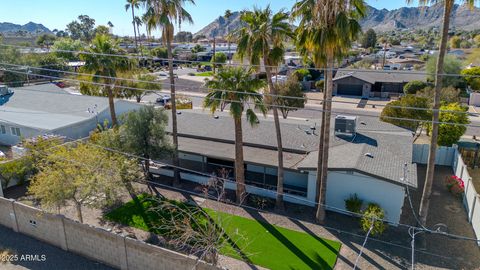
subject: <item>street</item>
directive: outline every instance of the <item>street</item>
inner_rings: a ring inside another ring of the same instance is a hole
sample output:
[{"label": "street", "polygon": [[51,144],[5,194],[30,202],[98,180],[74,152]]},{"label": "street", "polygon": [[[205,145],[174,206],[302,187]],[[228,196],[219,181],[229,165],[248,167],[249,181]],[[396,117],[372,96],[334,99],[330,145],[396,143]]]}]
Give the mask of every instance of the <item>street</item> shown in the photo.
[{"label": "street", "polygon": [[[380,115],[384,105],[388,102],[384,101],[369,101],[366,105],[361,103],[361,98],[334,97],[333,110],[332,112],[334,116],[340,114],[364,117],[371,117],[378,118]],[[175,81],[182,85],[189,84],[189,87],[177,87],[177,95],[181,95],[183,94],[192,100],[194,109],[203,109],[203,96],[205,96],[205,89],[200,89],[196,86],[202,87],[202,82],[200,82],[180,78]],[[317,98],[316,99],[307,103],[304,109],[289,112],[288,117],[291,118],[298,118],[307,120],[318,119],[321,117],[321,111],[322,109]],[[480,117],[477,113],[470,116],[471,125],[475,125],[476,127],[469,126],[464,136],[471,138],[474,135],[480,135]],[[155,104],[156,99],[160,93],[152,93],[143,98],[142,102],[151,104]],[[168,94],[169,90],[164,90],[162,93]],[[371,106],[376,104],[375,109]],[[162,89],[168,89],[166,86]],[[193,89],[197,91],[190,91]]]}]

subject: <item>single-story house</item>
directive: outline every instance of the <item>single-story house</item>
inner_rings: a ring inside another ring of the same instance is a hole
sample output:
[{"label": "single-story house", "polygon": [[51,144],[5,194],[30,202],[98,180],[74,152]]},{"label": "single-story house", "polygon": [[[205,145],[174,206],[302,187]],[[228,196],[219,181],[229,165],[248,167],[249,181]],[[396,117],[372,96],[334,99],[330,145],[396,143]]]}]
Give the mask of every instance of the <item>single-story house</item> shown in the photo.
[{"label": "single-story house", "polygon": [[353,71],[340,69],[337,72],[333,80],[334,87],[333,91],[333,95],[337,95],[360,96],[364,98],[377,97],[384,97],[397,96],[403,93],[403,88],[406,83],[416,80],[422,81],[426,81],[426,75],[420,72],[410,71],[391,71],[387,72],[383,71],[368,70],[362,71]]},{"label": "single-story house", "polygon": [[[342,212],[345,208],[345,200],[355,193],[366,202],[376,202],[386,210],[386,219],[393,223],[399,222],[404,202],[406,184],[413,188],[417,188],[416,164],[412,164],[412,147],[413,138],[410,131],[382,122],[377,119],[359,117],[357,123],[356,134],[352,137],[336,136],[332,127],[332,134],[328,165],[329,169],[326,199],[327,206],[330,210]],[[218,174],[223,167],[229,171],[229,177],[233,181],[225,183],[225,187],[232,190],[236,188],[234,177],[234,163],[235,157],[233,120],[228,114],[220,113],[216,117],[200,112],[182,112],[178,117],[179,151],[180,167],[200,172],[184,171],[180,173],[182,179],[204,184],[210,179],[209,175]],[[316,194],[316,175],[320,124],[319,120],[311,121],[301,121],[288,119],[281,122],[284,151],[284,166],[285,170],[284,183],[285,201],[314,207]],[[244,118],[243,123],[245,174],[248,193],[274,198],[277,184],[277,169],[278,165],[274,123],[271,118],[263,120],[255,127],[251,127]],[[168,167],[159,166],[151,171],[161,175],[172,176],[174,172]],[[404,181],[404,163],[408,166],[407,180]]]},{"label": "single-story house", "polygon": [[404,58],[399,57],[397,58],[389,59],[387,62],[387,63],[400,66],[399,67],[399,69],[405,69],[412,68],[417,65],[417,66],[421,66],[425,65],[425,61],[420,60],[420,59],[408,57],[404,57]]},{"label": "single-story house", "polygon": [[[70,94],[54,84],[43,84],[14,88],[9,88],[14,92],[0,97],[0,145],[5,145],[9,146],[18,144],[22,138],[30,138],[47,134],[54,134],[76,139],[85,137],[96,128],[97,123],[103,124],[105,120],[111,122],[111,118],[109,110],[108,99],[104,97],[97,97],[77,95]],[[137,109],[140,105],[132,102],[121,100],[115,100],[115,110],[119,116],[126,112]]]}]

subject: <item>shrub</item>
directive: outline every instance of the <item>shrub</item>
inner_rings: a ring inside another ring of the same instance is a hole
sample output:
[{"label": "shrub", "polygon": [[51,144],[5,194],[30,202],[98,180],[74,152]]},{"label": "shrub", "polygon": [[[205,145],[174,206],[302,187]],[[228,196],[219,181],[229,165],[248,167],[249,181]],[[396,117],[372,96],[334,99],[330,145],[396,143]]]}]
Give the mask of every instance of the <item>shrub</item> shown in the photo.
[{"label": "shrub", "polygon": [[445,183],[447,188],[449,192],[456,196],[459,196],[464,193],[464,189],[465,189],[463,180],[460,178],[454,175],[452,176],[447,176],[445,180]]},{"label": "shrub", "polygon": [[325,82],[324,80],[320,80],[316,82],[315,81],[315,86],[319,91],[323,91],[324,89]]},{"label": "shrub", "polygon": [[345,207],[348,211],[356,213],[361,213],[362,206],[364,201],[359,198],[358,197],[356,193],[352,195],[347,199],[345,201]]},{"label": "shrub", "polygon": [[307,69],[298,69],[293,73],[296,77],[297,76],[298,81],[303,81],[305,77],[311,76],[310,75],[310,71]]},{"label": "shrub", "polygon": [[370,234],[373,236],[374,235],[378,235],[383,233],[386,228],[386,224],[382,221],[385,215],[384,211],[378,204],[374,203],[369,203],[365,211],[363,212],[363,216],[361,219],[361,227],[364,232],[368,232],[373,223],[373,227]]},{"label": "shrub", "polygon": [[428,86],[430,85],[426,82],[422,81],[410,81],[409,83],[405,84],[403,90],[405,94],[415,94],[419,91],[422,90]]},{"label": "shrub", "polygon": [[255,195],[250,195],[249,198],[249,203],[255,207],[255,208],[263,210],[266,209],[273,208],[274,204],[275,204],[273,200],[269,198],[264,197]]}]

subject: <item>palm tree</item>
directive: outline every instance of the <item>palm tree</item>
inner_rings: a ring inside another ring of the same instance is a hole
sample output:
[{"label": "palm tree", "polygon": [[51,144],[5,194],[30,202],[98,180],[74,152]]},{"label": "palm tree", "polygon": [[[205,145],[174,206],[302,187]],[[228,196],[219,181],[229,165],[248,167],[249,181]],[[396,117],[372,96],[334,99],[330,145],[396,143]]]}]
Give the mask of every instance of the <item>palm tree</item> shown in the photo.
[{"label": "palm tree", "polygon": [[331,117],[333,81],[333,74],[334,60],[342,57],[351,46],[352,43],[361,31],[361,29],[358,19],[365,15],[366,8],[363,0],[301,0],[295,4],[292,11],[292,19],[300,19],[299,27],[297,29],[297,46],[302,55],[312,58],[316,68],[325,68],[325,86],[323,106],[321,134],[319,145],[317,171],[317,195],[318,205],[316,213],[316,218],[317,222],[323,222],[325,217],[325,202],[328,168],[328,160],[330,136],[330,123]]},{"label": "palm tree", "polygon": [[195,4],[194,0],[144,0],[145,8],[150,15],[147,23],[150,30],[152,29],[159,28],[162,30],[162,39],[167,45],[170,83],[170,89],[172,113],[172,134],[174,149],[173,157],[174,169],[174,185],[179,185],[179,174],[177,169],[179,164],[178,157],[178,146],[177,123],[176,102],[175,87],[175,83],[173,69],[173,60],[172,45],[174,34],[174,27],[177,22],[179,27],[181,27],[181,23],[185,21],[189,23],[193,23],[192,17],[184,8],[185,4],[188,3]]},{"label": "palm tree", "polygon": [[273,14],[269,6],[262,10],[255,7],[253,11],[246,11],[241,14],[241,20],[244,26],[238,30],[238,42],[237,53],[242,60],[246,55],[252,65],[258,65],[263,61],[267,77],[269,92],[273,96],[271,108],[273,112],[275,125],[278,154],[278,167],[277,194],[276,203],[277,209],[283,209],[283,182],[284,178],[283,157],[283,150],[280,123],[278,111],[275,105],[276,101],[274,96],[277,95],[277,90],[272,81],[272,67],[278,65],[283,59],[285,51],[284,44],[284,40],[289,37],[294,37],[289,22],[289,14],[283,11]]},{"label": "palm tree", "polygon": [[135,9],[138,9],[140,5],[140,1],[143,1],[141,0],[127,0],[127,4],[125,5],[125,9],[127,12],[130,8],[131,9],[132,15],[132,22],[134,30],[134,35],[136,48],[138,51],[138,49],[137,30],[135,20]]},{"label": "palm tree", "polygon": [[139,38],[141,42],[141,40],[140,26],[144,25],[143,24],[143,22],[141,18],[137,16],[134,17],[134,22],[137,28],[138,39],[137,37],[138,40]]},{"label": "palm tree", "polygon": [[[228,56],[230,53],[230,44],[231,46],[230,37],[230,25],[228,25],[227,28],[227,36],[228,50],[227,59],[228,61]],[[227,24],[230,24],[230,19],[233,14],[232,13],[230,9],[227,9],[224,14],[225,19],[227,20]]]},{"label": "palm tree", "polygon": [[252,72],[239,67],[229,67],[224,69],[220,69],[218,73],[215,74],[213,79],[206,82],[206,86],[211,89],[204,100],[204,107],[209,108],[213,114],[223,103],[229,103],[231,107],[229,111],[234,120],[235,140],[235,179],[237,184],[236,195],[237,203],[242,203],[246,195],[244,169],[242,119],[243,114],[245,113],[246,119],[250,125],[254,126],[258,124],[258,118],[254,110],[259,110],[265,117],[267,110],[263,102],[263,98],[258,91],[264,87],[264,81],[252,77]]},{"label": "palm tree", "polygon": [[82,54],[81,59],[86,62],[83,68],[86,71],[102,77],[93,77],[93,81],[101,81],[104,85],[104,94],[108,95],[110,113],[112,121],[112,126],[116,126],[118,122],[115,111],[114,99],[115,95],[113,90],[118,72],[126,71],[132,68],[132,64],[131,61],[123,57],[113,57],[110,55],[120,54],[121,52],[116,42],[108,35],[97,35],[92,41],[92,43],[88,51],[93,54]]},{"label": "palm tree", "polygon": [[[444,72],[444,60],[447,50],[448,34],[449,30],[451,13],[454,6],[454,0],[444,0],[440,2],[444,5],[443,21],[440,45],[435,75],[435,87],[433,107],[432,124],[430,147],[425,181],[419,211],[419,217],[421,225],[426,225],[430,200],[431,190],[433,184],[438,135],[439,119],[440,97],[441,90],[443,86],[442,75]],[[431,4],[436,4],[439,0],[420,0],[419,5],[425,6]],[[463,2],[467,4],[470,8],[474,8],[475,0],[464,0]],[[412,3],[412,0],[407,0],[408,4]]]}]

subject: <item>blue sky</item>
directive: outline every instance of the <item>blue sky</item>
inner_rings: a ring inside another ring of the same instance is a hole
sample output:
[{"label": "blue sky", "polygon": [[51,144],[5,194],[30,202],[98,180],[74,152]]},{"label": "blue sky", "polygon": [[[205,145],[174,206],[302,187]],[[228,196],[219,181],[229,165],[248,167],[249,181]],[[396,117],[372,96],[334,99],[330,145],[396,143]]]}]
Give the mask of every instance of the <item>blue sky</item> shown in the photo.
[{"label": "blue sky", "polygon": [[[43,24],[50,29],[64,29],[66,24],[70,22],[79,15],[83,14],[88,15],[96,20],[96,24],[106,24],[109,20],[115,25],[114,30],[115,34],[124,35],[129,35],[133,34],[131,22],[131,13],[127,13],[124,8],[125,0],[86,0],[76,1],[54,0],[1,0],[0,17],[0,22],[8,22],[24,24],[30,21]],[[226,9],[234,11],[250,8],[255,5],[263,7],[270,3],[274,10],[278,10],[282,8],[290,9],[295,0],[196,0],[196,6],[187,6],[187,10],[191,13],[195,21],[195,25],[183,25],[182,30],[196,32],[219,16],[223,14]],[[367,0],[367,3],[377,8],[393,9],[405,6],[405,1],[401,0]],[[142,28],[141,32],[145,32]]]}]

